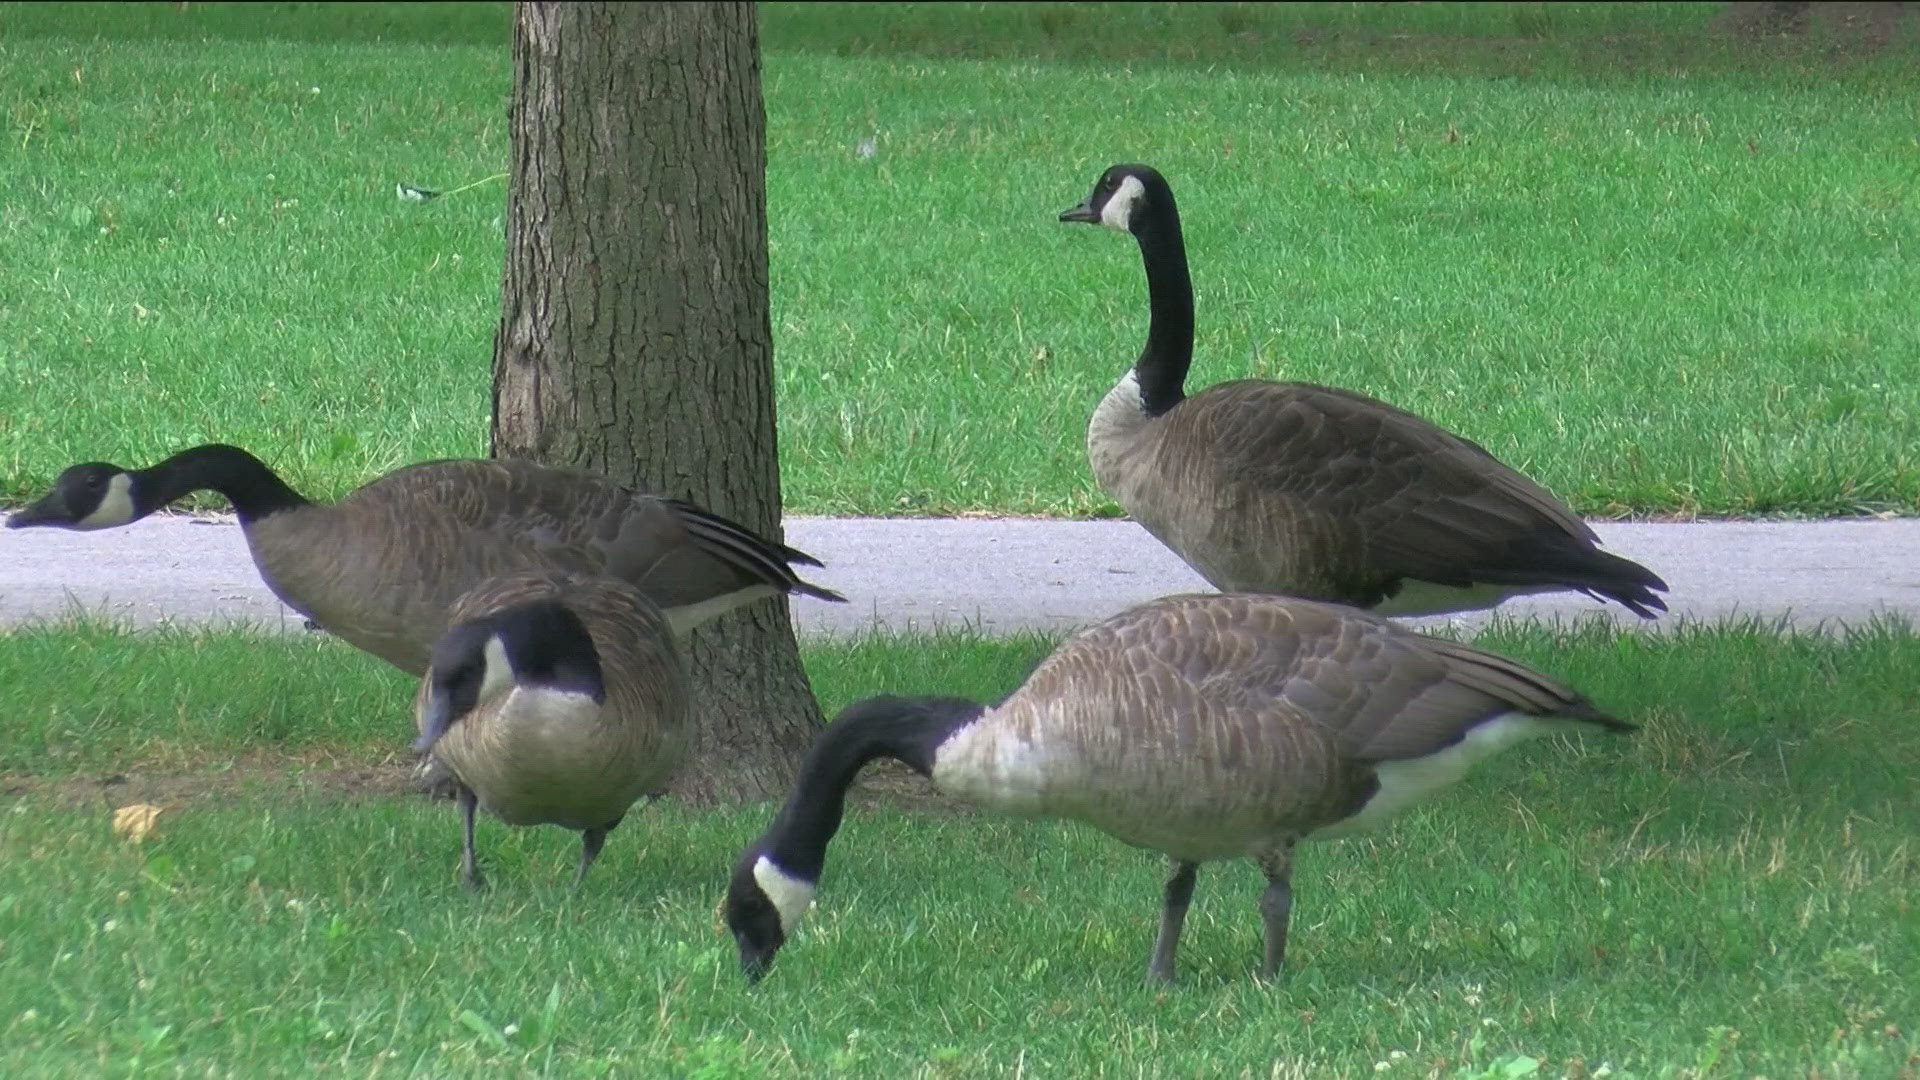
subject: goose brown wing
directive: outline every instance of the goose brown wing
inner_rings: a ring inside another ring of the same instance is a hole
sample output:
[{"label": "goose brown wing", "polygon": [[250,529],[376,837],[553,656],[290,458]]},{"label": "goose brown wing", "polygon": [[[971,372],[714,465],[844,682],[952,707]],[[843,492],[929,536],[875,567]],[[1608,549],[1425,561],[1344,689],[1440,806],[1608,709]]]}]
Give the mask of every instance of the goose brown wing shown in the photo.
[{"label": "goose brown wing", "polygon": [[737,524],[684,501],[633,491],[596,474],[517,461],[455,460],[423,463],[398,470],[353,494],[353,501],[376,500],[393,505],[396,513],[443,514],[449,526],[485,533],[501,557],[486,558],[493,573],[515,566],[537,565],[618,578],[639,587],[664,608],[677,608],[760,585],[838,600],[839,594],[800,580],[789,563],[820,564],[805,553],[766,540]]},{"label": "goose brown wing", "polygon": [[1138,844],[1200,857],[1219,857],[1221,837],[1266,836],[1291,821],[1306,826],[1337,816],[1353,778],[1340,756],[1336,732],[1307,719],[1298,705],[1268,692],[1267,681],[1284,682],[1297,661],[1297,641],[1245,615],[1264,598],[1214,594],[1163,598],[1127,611],[1070,639],[1038,666],[1023,686],[994,712],[1004,746],[1022,748],[1007,759],[1019,763],[1030,755],[1044,761],[1043,778],[1035,780],[1034,809],[1084,819]]},{"label": "goose brown wing", "polygon": [[1336,732],[1345,752],[1357,761],[1370,763],[1424,757],[1459,741],[1472,727],[1507,712],[1580,721],[1620,731],[1631,727],[1601,712],[1570,687],[1519,662],[1460,643],[1413,633],[1387,620],[1336,606],[1279,598],[1264,598],[1248,618],[1249,625],[1272,627],[1263,632],[1293,639],[1296,661],[1292,671],[1268,683],[1267,690]]},{"label": "goose brown wing", "polygon": [[[1634,608],[1662,606],[1646,589],[1665,586],[1657,577],[1625,559],[1598,551],[1592,530],[1554,496],[1474,443],[1403,410],[1358,393],[1310,384],[1247,380],[1213,386],[1168,413],[1167,446],[1190,442],[1210,447],[1217,489],[1236,492],[1235,528],[1319,537],[1326,550],[1313,561],[1384,591],[1404,577],[1460,588],[1477,582],[1552,585],[1601,591]],[[1380,596],[1362,596],[1356,602],[1376,603]]]},{"label": "goose brown wing", "polygon": [[1039,667],[1016,697],[1087,705],[1087,724],[1104,721],[1151,734],[1158,751],[1189,751],[1203,744],[1228,756],[1255,744],[1272,745],[1296,755],[1321,731],[1332,735],[1341,753],[1361,763],[1423,756],[1453,743],[1476,724],[1505,712],[1556,716],[1624,729],[1563,684],[1518,662],[1465,645],[1412,633],[1384,619],[1348,607],[1284,597],[1244,595],[1171,596],[1130,610],[1070,641]]},{"label": "goose brown wing", "polygon": [[1037,667],[1025,684],[991,713],[991,746],[974,747],[968,765],[948,775],[958,791],[1012,810],[1077,817],[1134,843],[1194,860],[1246,853],[1247,842],[1305,834],[1351,816],[1370,787],[1372,766],[1387,760],[1423,757],[1452,744],[1481,722],[1518,710],[1620,726],[1544,675],[1470,648],[1429,641],[1355,609],[1277,596],[1217,594],[1167,597],[1132,609],[1070,639]]}]

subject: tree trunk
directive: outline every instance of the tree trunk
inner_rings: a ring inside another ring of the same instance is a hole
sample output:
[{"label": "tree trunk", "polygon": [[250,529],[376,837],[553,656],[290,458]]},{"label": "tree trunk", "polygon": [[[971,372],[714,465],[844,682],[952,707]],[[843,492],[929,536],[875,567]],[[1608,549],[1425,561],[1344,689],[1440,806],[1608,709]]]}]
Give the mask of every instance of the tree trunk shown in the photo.
[{"label": "tree trunk", "polygon": [[[746,3],[519,3],[515,17],[510,183],[503,303],[493,362],[493,454],[589,468],[642,489],[689,499],[775,540],[781,533],[772,373],[765,204],[765,138],[755,11]],[[697,749],[675,792],[695,800],[758,798],[781,794],[820,722],[782,596],[726,615],[681,642],[695,685]]]}]

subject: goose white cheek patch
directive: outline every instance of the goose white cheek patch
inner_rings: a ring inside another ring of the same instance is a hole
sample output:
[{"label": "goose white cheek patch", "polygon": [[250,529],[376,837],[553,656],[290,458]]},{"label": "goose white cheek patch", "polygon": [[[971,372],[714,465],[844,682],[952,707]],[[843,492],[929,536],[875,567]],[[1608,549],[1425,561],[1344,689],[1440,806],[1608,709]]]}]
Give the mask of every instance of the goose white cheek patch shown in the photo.
[{"label": "goose white cheek patch", "polygon": [[88,530],[112,528],[130,523],[135,518],[135,509],[131,495],[132,476],[125,473],[119,473],[111,478],[98,507],[76,524],[79,529]]},{"label": "goose white cheek patch", "polygon": [[756,882],[778,912],[783,933],[790,935],[804,917],[811,905],[815,889],[813,884],[788,874],[772,862],[769,857],[762,854],[753,865],[753,875]]},{"label": "goose white cheek patch", "polygon": [[487,640],[483,649],[484,664],[482,682],[475,701],[488,701],[500,692],[512,681],[514,674],[502,639],[496,634]]},{"label": "goose white cheek patch", "polygon": [[1128,176],[1103,206],[1101,213],[1101,223],[1107,227],[1123,233],[1130,232],[1130,224],[1136,204],[1144,194],[1144,186],[1137,177]]}]

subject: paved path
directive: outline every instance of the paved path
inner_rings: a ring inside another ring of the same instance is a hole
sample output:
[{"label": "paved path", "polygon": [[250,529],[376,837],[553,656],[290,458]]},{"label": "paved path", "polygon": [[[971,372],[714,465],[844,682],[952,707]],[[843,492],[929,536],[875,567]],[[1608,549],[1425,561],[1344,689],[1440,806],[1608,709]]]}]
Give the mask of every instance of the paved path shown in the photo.
[{"label": "paved path", "polygon": [[[850,596],[845,606],[800,599],[793,608],[802,632],[852,633],[877,626],[905,630],[966,624],[998,633],[1030,628],[1057,630],[1085,624],[1156,595],[1207,588],[1183,563],[1131,522],[1067,522],[1018,519],[894,520],[797,518],[787,522],[787,540],[829,564],[808,576]],[[1600,524],[1596,526],[1609,549],[1642,562],[1669,580],[1673,611],[1699,620],[1748,615],[1810,627],[1859,623],[1879,612],[1898,612],[1920,623],[1920,519],[1799,523]],[[295,630],[303,623],[259,582],[238,526],[226,520],[160,516],[120,529],[87,534],[50,529],[0,530],[0,624],[81,609],[133,623],[242,621]],[[1565,618],[1602,614],[1632,625],[1641,622],[1617,607],[1570,596],[1515,600],[1501,613]]]}]

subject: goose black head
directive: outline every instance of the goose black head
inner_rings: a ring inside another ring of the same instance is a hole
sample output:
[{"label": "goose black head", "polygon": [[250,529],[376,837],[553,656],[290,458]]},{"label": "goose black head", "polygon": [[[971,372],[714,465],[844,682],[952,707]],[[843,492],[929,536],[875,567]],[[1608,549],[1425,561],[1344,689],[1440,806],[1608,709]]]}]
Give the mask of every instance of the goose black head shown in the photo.
[{"label": "goose black head", "polygon": [[775,955],[810,907],[816,883],[781,868],[762,845],[755,845],[740,859],[730,880],[724,907],[725,920],[735,939],[742,970],[749,983],[756,983],[764,976]]},{"label": "goose black head", "polygon": [[1137,235],[1155,213],[1173,210],[1171,190],[1164,178],[1153,167],[1137,164],[1118,164],[1107,169],[1098,180],[1089,196],[1080,204],[1060,214],[1060,221],[1099,224],[1119,231]]},{"label": "goose black head", "polygon": [[95,462],[75,465],[62,471],[46,495],[10,517],[7,522],[8,528],[55,527],[81,531],[89,531],[123,526],[142,516],[135,499],[132,473],[112,464]]},{"label": "goose black head", "polygon": [[598,653],[584,624],[572,610],[555,600],[547,599],[522,604],[451,627],[435,644],[428,674],[430,688],[416,750],[427,751],[455,721],[511,684],[589,698],[604,705],[605,689]]}]

